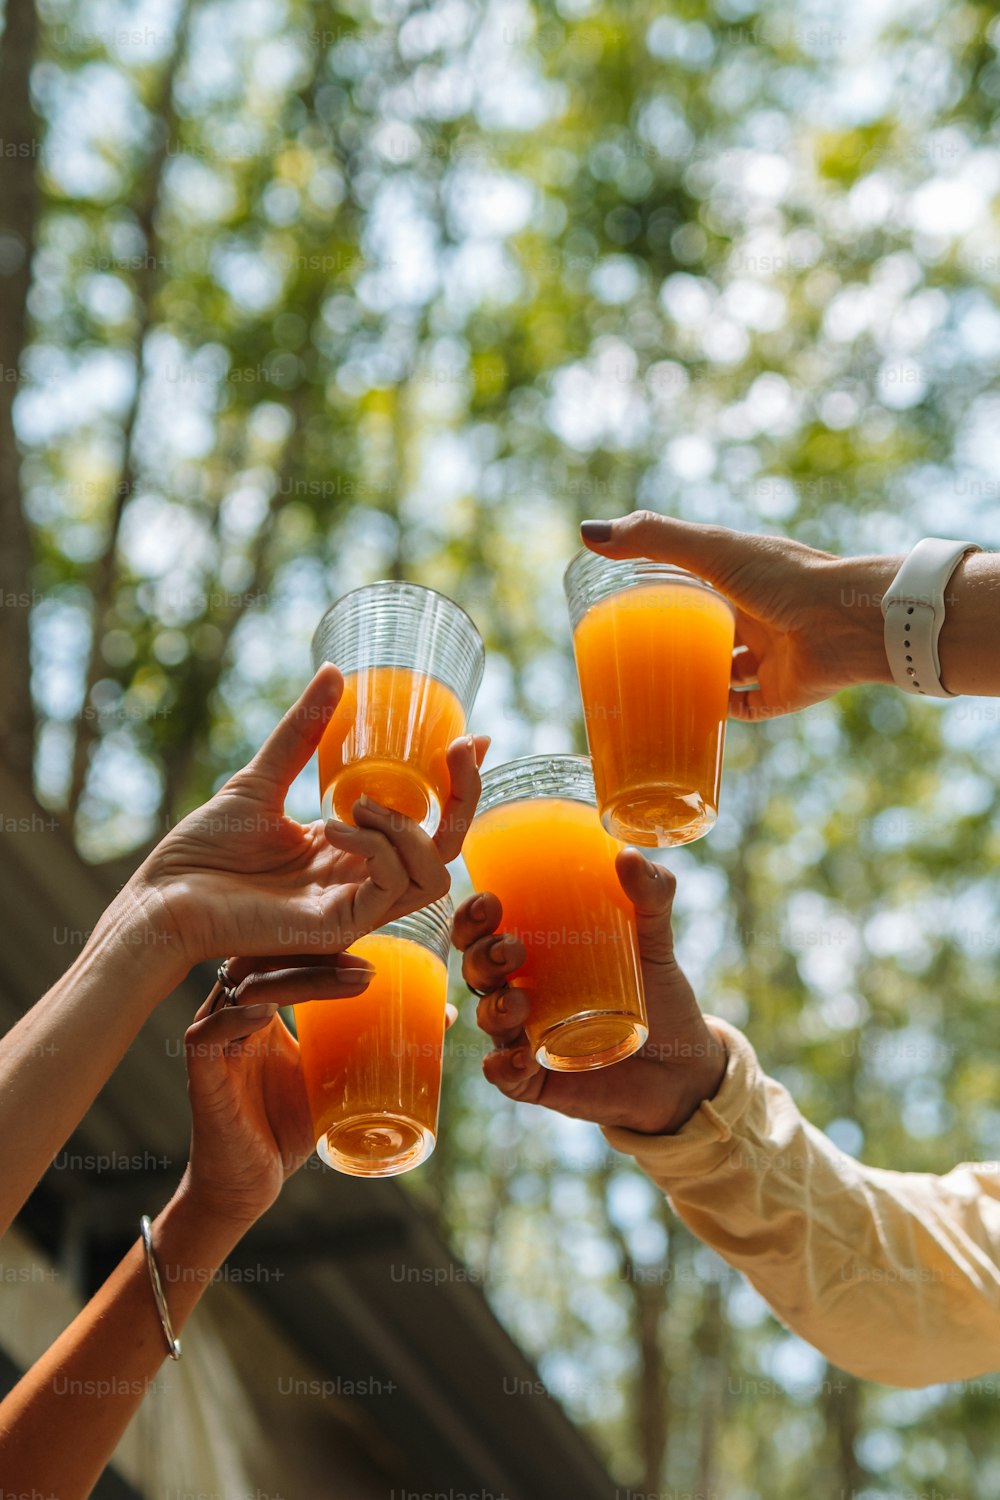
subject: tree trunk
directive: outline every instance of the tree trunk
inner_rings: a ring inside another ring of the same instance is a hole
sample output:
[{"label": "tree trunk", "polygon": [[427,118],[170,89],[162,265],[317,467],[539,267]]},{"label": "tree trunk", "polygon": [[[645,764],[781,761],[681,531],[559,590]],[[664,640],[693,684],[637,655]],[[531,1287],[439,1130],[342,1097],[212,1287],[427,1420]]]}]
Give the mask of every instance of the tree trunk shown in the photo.
[{"label": "tree trunk", "polygon": [[[85,710],[94,687],[105,671],[100,642],[112,621],[118,572],[117,549],[123,516],[138,481],[134,439],[141,408],[146,344],[153,321],[153,302],[163,260],[156,220],[164,171],[176,125],[173,98],[174,81],[186,45],[192,0],[184,0],[177,22],[172,51],[164,67],[157,99],[151,102],[151,111],[160,120],[160,135],[141,180],[144,186],[135,214],[146,246],[134,279],[134,290],[139,312],[139,326],[136,340],[134,389],[123,427],[121,465],[111,500],[111,511],[103,551],[96,563],[92,583],[92,627],[82,704]],[[78,717],[67,805],[70,818],[74,818],[85,787],[92,748],[99,731],[97,718],[84,712]]]},{"label": "tree trunk", "polygon": [[0,675],[0,754],[9,768],[31,786],[34,737],[34,717],[30,686],[30,610],[32,602],[32,547],[22,500],[19,456],[13,417],[15,399],[20,388],[23,351],[27,334],[27,299],[31,277],[39,194],[36,175],[39,132],[30,97],[30,70],[37,51],[38,23],[33,0],[7,0],[6,27],[0,46],[0,142],[4,144],[3,192],[0,196]]},{"label": "tree trunk", "polygon": [[723,1315],[721,1282],[713,1281],[705,1289],[705,1304],[697,1339],[701,1360],[701,1422],[699,1435],[698,1466],[695,1493],[698,1497],[710,1497],[717,1493],[717,1470],[716,1451],[719,1440],[727,1363],[728,1332]]}]

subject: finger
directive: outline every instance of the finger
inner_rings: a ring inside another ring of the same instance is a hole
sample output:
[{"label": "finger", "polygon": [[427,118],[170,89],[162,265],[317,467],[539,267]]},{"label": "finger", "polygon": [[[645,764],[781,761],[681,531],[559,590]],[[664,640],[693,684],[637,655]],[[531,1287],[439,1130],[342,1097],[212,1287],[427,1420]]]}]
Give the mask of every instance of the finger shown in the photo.
[{"label": "finger", "polygon": [[508,1097],[521,1101],[535,1102],[540,1094],[545,1082],[544,1070],[534,1057],[530,1045],[526,1042],[512,1049],[490,1052],[483,1060],[483,1073],[487,1081]]},{"label": "finger", "polygon": [[452,936],[453,943],[458,952],[463,952],[476,940],[496,930],[502,918],[502,907],[498,898],[491,892],[481,892],[461,902],[455,912]]},{"label": "finger", "polygon": [[363,829],[374,829],[383,835],[394,848],[412,884],[422,898],[414,902],[414,910],[448,894],[451,881],[433,840],[416,822],[397,812],[383,807],[363,793],[352,809],[356,825]]},{"label": "finger", "polygon": [[677,883],[671,871],[648,860],[635,849],[626,849],[616,856],[616,869],[622,889],[635,907],[637,936],[640,956],[643,965],[672,964],[674,955],[671,913]]},{"label": "finger", "polygon": [[[410,887],[410,875],[393,840],[380,827],[347,825],[332,819],[325,824],[325,834],[330,844],[347,852],[361,857],[365,861],[366,878],[359,882],[355,900],[355,918],[362,910],[366,916],[374,911],[379,919],[372,925],[379,925],[393,905]],[[358,936],[370,928],[358,928],[353,936]]]},{"label": "finger", "polygon": [[309,761],[317,746],[342,694],[344,683],[342,675],[336,666],[326,663],[316,673],[296,703],[287,712],[245,769],[280,789],[283,796],[294,779]]},{"label": "finger", "polygon": [[[331,819],[326,825],[326,835],[330,843],[351,853],[359,854],[364,858],[367,874],[365,879],[357,884],[352,900],[351,913],[353,932],[347,935],[345,946],[384,923],[397,904],[410,891],[411,877],[393,841],[380,828],[345,825]],[[365,809],[359,804],[355,804],[355,814]]]},{"label": "finger", "polygon": [[471,944],[464,953],[462,964],[462,973],[465,983],[477,991],[490,992],[501,988],[508,976],[517,971],[525,963],[526,953],[523,943],[513,935],[500,933],[488,935]]},{"label": "finger", "polygon": [[227,959],[225,967],[230,981],[230,990],[237,989],[243,980],[252,974],[282,969],[332,968],[330,967],[373,969],[369,961],[357,955],[346,953],[317,952],[312,954],[285,955],[244,956]]},{"label": "finger", "polygon": [[481,998],[477,1007],[477,1024],[482,1031],[491,1038],[497,1048],[507,1048],[519,1044],[524,1038],[524,1025],[530,1011],[530,1002],[526,993],[522,990],[505,986]]},{"label": "finger", "polygon": [[[774,539],[742,533],[720,527],[695,524],[647,511],[636,511],[627,516],[608,521],[584,521],[581,526],[581,536],[586,546],[606,557],[618,559],[644,557],[681,566],[726,592],[728,583],[742,570],[748,569],[757,560],[773,555]],[[739,600],[743,590],[735,589],[731,597]]]},{"label": "finger", "polygon": [[733,652],[731,674],[731,684],[734,689],[740,688],[745,689],[751,685],[756,686],[758,682],[759,663],[754,653],[748,647],[742,647]]},{"label": "finger", "polygon": [[225,1008],[192,1024],[186,1031],[184,1041],[188,1071],[193,1080],[202,1076],[206,1069],[228,1054],[227,1049],[239,1042],[266,1029],[276,1017],[277,1007],[269,1003],[258,1006]]},{"label": "finger", "polygon": [[352,965],[281,969],[251,974],[241,982],[234,994],[234,1001],[237,1006],[254,1005],[265,1003],[281,1006],[350,998],[362,994],[370,984],[375,972],[374,967],[359,960]]},{"label": "finger", "polygon": [[730,718],[748,723],[761,721],[791,710],[770,708],[760,687],[747,687],[739,690],[731,690],[729,695],[728,714]]},{"label": "finger", "polygon": [[491,742],[488,735],[469,735],[453,742],[448,748],[446,758],[450,776],[450,795],[443,809],[434,841],[440,857],[445,864],[450,863],[460,853],[465,836],[472,821],[481,792],[481,781],[479,770]]}]

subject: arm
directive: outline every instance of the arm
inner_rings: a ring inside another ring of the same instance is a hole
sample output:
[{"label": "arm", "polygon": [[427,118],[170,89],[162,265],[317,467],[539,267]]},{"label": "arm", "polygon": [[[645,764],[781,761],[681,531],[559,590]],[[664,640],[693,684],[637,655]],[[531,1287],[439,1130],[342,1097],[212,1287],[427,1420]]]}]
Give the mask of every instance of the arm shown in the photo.
[{"label": "arm", "polygon": [[718,1093],[674,1136],[651,1137],[612,1127],[604,1131],[612,1146],[634,1157],[644,1172],[667,1193],[674,1209],[695,1234],[746,1276],[784,1322],[839,1366],[863,1378],[908,1387],[973,1377],[996,1368],[1000,1355],[1000,1186],[997,1163],[962,1165],[944,1177],[879,1170],[859,1164],[803,1119],[785,1088],[762,1073],[751,1045],[733,1027],[711,1022],[730,1052],[726,1075]]},{"label": "arm", "polygon": [[901,1385],[921,1385],[996,1369],[1000,1354],[1000,1170],[994,1164],[961,1167],[944,1178],[882,1171],[859,1165],[801,1118],[786,1090],[762,1074],[747,1040],[720,1021],[706,1022],[673,953],[670,919],[674,882],[669,872],[631,851],[617,856],[621,884],[635,904],[650,1032],[646,1046],[632,1058],[592,1073],[554,1073],[538,1067],[522,1030],[531,1003],[524,990],[507,987],[504,980],[524,962],[523,946],[509,934],[497,941],[502,915],[497,897],[483,892],[456,911],[455,941],[464,951],[463,974],[468,984],[484,992],[477,1018],[496,1048],[484,1060],[484,1075],[506,1096],[597,1122],[613,1147],[633,1156],[695,1233],[746,1274],[783,1320],[835,1362],[863,1377]]},{"label": "arm", "polygon": [[[208,1014],[205,1005],[185,1037],[193,1124],[190,1161],[178,1191],[153,1224],[153,1247],[174,1333],[178,1334],[230,1251],[276,1198],[284,1182],[309,1156],[314,1145],[296,1043],[275,1013],[279,1004],[355,995],[370,979],[370,966],[348,954],[334,961],[305,961],[294,968],[262,972],[237,959],[229,966],[239,983],[237,1005]],[[85,1500],[168,1354],[141,1242],[137,1241],[103,1287],[0,1405],[0,1465],[6,1493],[58,1495],[59,1500]]]},{"label": "arm", "polygon": [[149,1015],[196,964],[231,954],[334,953],[391,917],[420,908],[448,890],[447,862],[456,856],[479,793],[478,765],[489,741],[464,737],[448,749],[453,794],[433,840],[407,819],[358,803],[355,828],[333,822],[302,825],[283,814],[286,789],[310,758],[339,699],[343,681],[334,667],[323,667],[248,766],[236,774],[211,801],[188,816],[157,846],[102,917],[79,957],[52,989],[0,1040],[0,1235],[86,1112]]},{"label": "arm", "polygon": [[[736,643],[741,652],[734,659],[730,714],[753,721],[802,709],[856,683],[892,683],[885,652],[881,600],[903,561],[902,557],[839,558],[786,538],[756,535],[680,521],[643,510],[613,521],[583,522],[582,539],[593,550],[608,558],[645,557],[682,566],[711,582],[737,606]],[[947,610],[939,641],[943,685],[954,694],[1000,695],[1000,655],[996,648],[1000,592],[1000,553],[975,553],[962,559],[947,588]],[[742,691],[750,681],[760,684],[758,691]]]},{"label": "arm", "polygon": [[[50,1349],[33,1366],[0,1405],[0,1466],[10,1493],[57,1495],[62,1500],[85,1500],[167,1356],[166,1342],[155,1306],[143,1246],[138,1240],[112,1275]],[[175,1333],[179,1333],[216,1272],[239,1239],[240,1232],[204,1215],[182,1187],[153,1223],[153,1245]]]},{"label": "arm", "polygon": [[107,911],[71,968],[0,1041],[0,1231],[2,1235],[121,1059],[151,1011],[182,979],[186,969],[166,946],[142,940],[161,931],[153,911],[136,890],[127,886]]}]

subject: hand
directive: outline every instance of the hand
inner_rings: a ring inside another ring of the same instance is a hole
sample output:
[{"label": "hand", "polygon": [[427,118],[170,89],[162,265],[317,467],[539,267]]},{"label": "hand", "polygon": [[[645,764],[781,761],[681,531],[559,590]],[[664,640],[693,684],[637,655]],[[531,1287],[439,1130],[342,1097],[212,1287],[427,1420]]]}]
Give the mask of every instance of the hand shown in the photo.
[{"label": "hand", "polygon": [[752,721],[804,709],[859,681],[891,682],[884,644],[880,599],[900,567],[900,558],[841,559],[786,538],[748,534],[713,526],[696,525],[642,510],[615,521],[585,521],[580,531],[586,546],[608,558],[643,557],[680,566],[711,583],[736,606],[736,642],[730,698],[730,716]]},{"label": "hand", "polygon": [[159,913],[155,920],[188,969],[197,962],[232,954],[262,955],[283,951],[335,953],[382,923],[424,906],[446,893],[451,882],[444,866],[458,855],[481,790],[478,768],[490,741],[469,736],[454,741],[446,753],[452,790],[433,839],[409,820],[361,798],[354,808],[357,828],[332,821],[301,824],[284,813],[284,800],[292,780],[309,761],[341,696],[344,681],[336,667],[325,665],[249,764],[234,775],[209,802],[183,819],[156,848],[137,873],[143,907]]},{"label": "hand", "polygon": [[484,892],[461,904],[455,916],[454,941],[463,955],[462,973],[467,984],[488,993],[479,1003],[477,1021],[496,1046],[483,1062],[484,1076],[509,1098],[543,1105],[566,1115],[652,1134],[676,1132],[718,1088],[725,1071],[726,1057],[722,1044],[705,1023],[690,985],[675,960],[670,916],[676,883],[670,871],[651,863],[635,850],[623,850],[616,858],[617,877],[636,910],[637,931],[649,1025],[648,1043],[629,1059],[592,1072],[562,1073],[540,1067],[522,1030],[531,1004],[526,991],[506,986],[505,979],[525,962],[525,947],[511,935],[496,935],[503,919],[498,897]]},{"label": "hand", "polygon": [[[193,1121],[190,1157],[180,1195],[201,1214],[243,1233],[275,1201],[284,1183],[311,1156],[315,1145],[297,1042],[276,1012],[279,1006],[303,1003],[332,1004],[363,992],[375,971],[371,964],[357,955],[343,954],[334,958],[230,959],[226,966],[233,983],[233,1004],[209,1013],[209,1000],[201,1006],[185,1036],[189,1092]],[[446,1007],[446,1027],[456,1018],[455,1008]]]}]

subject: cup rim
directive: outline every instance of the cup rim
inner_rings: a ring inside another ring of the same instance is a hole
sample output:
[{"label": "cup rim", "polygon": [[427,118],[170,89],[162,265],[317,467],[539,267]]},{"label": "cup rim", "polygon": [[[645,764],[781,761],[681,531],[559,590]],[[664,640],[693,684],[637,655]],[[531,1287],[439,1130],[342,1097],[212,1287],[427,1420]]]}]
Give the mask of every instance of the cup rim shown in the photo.
[{"label": "cup rim", "polygon": [[[542,753],[514,757],[482,773],[482,790],[473,821],[494,811],[508,801],[538,800],[563,796],[564,800],[575,801],[597,808],[596,791],[593,784],[593,763],[591,755],[572,752]],[[527,788],[515,796],[507,797],[484,808],[483,803],[488,803],[496,785],[504,773],[515,774],[536,770],[541,771],[565,762],[568,770],[588,775],[589,784],[586,798],[576,796],[568,789],[562,794],[558,791],[534,793]]]},{"label": "cup rim", "polygon": [[[449,893],[401,917],[391,919],[370,931],[363,937],[377,937],[382,936],[415,943],[439,959],[447,971],[454,924],[454,904]],[[407,928],[421,926],[428,929],[419,934]]]},{"label": "cup rim", "polygon": [[360,593],[376,589],[399,589],[433,595],[458,612],[467,622],[479,643],[480,649],[485,656],[485,644],[480,630],[475,621],[466,609],[449,595],[440,590],[408,580],[378,579],[355,587],[338,596],[323,612],[314,630],[311,645],[315,646],[315,640],[327,617],[347,600]]},{"label": "cup rim", "polygon": [[[628,564],[643,565],[650,570],[660,570],[665,575],[671,575],[676,582],[684,586],[699,588],[719,599],[731,612],[735,621],[737,611],[736,606],[725,594],[714,585],[694,572],[679,565],[642,557],[617,559],[605,558],[586,547],[581,547],[570,559],[563,572],[564,591],[568,592],[570,585],[570,573],[582,559],[591,559],[611,566]],[[648,582],[655,582],[659,574],[651,574]],[[638,579],[636,583],[642,585],[643,579]],[[625,584],[620,592],[630,585]],[[586,609],[593,607],[587,604]],[[609,593],[605,598],[613,596]]]}]

